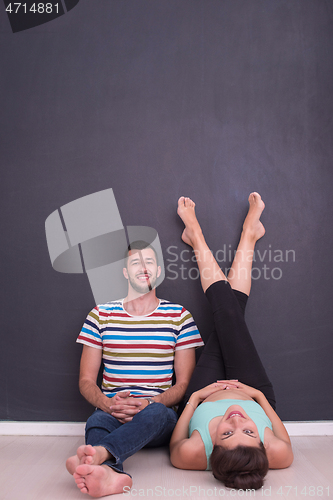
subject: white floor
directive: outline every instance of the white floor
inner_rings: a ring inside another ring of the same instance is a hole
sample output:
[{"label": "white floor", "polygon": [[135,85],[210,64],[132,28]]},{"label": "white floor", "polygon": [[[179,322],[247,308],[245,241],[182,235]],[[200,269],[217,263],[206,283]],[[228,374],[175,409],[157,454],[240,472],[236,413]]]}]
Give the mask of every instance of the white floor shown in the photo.
[{"label": "white floor", "polygon": [[[295,459],[293,464],[289,469],[268,472],[264,488],[255,492],[230,490],[214,479],[210,472],[183,471],[173,468],[169,461],[167,449],[149,450],[142,450],[125,462],[125,470],[133,476],[133,487],[131,493],[113,496],[114,500],[129,498],[191,498],[195,499],[210,498],[262,498],[266,497],[274,499],[325,499],[333,497],[333,436],[292,437]],[[23,436],[0,436],[0,500],[69,500],[90,498],[78,490],[72,477],[66,470],[64,464],[67,457],[75,453],[77,447],[83,443],[82,437]]]}]

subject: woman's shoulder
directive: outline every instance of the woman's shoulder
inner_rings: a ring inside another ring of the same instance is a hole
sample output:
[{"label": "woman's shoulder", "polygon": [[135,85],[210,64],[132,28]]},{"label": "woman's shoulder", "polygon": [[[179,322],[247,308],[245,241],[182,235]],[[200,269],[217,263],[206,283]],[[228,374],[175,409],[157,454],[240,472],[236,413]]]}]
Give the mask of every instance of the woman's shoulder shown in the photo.
[{"label": "woman's shoulder", "polygon": [[189,439],[184,439],[177,448],[177,452],[175,456],[171,456],[171,461],[174,466],[181,469],[196,470],[206,470],[207,465],[207,461],[204,444],[199,432],[194,430],[191,435]]},{"label": "woman's shoulder", "polygon": [[269,469],[280,469],[289,467],[293,461],[293,454],[291,445],[285,441],[275,436],[272,430],[266,427],[264,438],[264,445],[266,452],[269,464]]}]

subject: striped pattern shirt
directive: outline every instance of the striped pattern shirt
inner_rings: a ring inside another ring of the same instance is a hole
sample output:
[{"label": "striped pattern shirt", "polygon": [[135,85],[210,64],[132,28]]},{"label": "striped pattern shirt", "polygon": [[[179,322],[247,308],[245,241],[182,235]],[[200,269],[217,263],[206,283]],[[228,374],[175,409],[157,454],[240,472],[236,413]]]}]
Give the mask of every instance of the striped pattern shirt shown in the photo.
[{"label": "striped pattern shirt", "polygon": [[78,338],[77,342],[102,350],[102,357],[104,366],[102,388],[103,393],[109,397],[114,396],[117,392],[130,390],[132,396],[136,397],[148,396],[152,397],[161,393],[172,386],[172,380],[175,351],[183,349],[202,346],[203,342],[192,316],[187,310],[180,305],[160,299],[157,308],[147,316],[130,316],[123,307],[123,299],[96,306],[88,315]]}]

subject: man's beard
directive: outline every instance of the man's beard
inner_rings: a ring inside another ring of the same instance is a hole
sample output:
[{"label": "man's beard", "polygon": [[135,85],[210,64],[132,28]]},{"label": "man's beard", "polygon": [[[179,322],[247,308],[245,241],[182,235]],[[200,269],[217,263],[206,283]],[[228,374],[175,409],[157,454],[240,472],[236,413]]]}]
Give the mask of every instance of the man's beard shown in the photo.
[{"label": "man's beard", "polygon": [[140,284],[136,281],[135,281],[129,276],[128,275],[128,280],[131,286],[136,292],[141,294],[145,294],[149,292],[153,289],[155,288],[156,283],[157,279],[157,275],[153,276],[149,276],[149,282],[147,281]]}]

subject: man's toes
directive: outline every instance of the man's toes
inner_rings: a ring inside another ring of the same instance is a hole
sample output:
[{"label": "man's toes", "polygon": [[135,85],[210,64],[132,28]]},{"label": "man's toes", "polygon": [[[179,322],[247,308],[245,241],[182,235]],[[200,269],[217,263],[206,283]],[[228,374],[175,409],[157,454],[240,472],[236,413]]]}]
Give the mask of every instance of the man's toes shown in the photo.
[{"label": "man's toes", "polygon": [[85,485],[81,486],[77,485],[78,489],[79,488],[82,493],[88,493],[88,490],[86,486]]},{"label": "man's toes", "polygon": [[82,446],[78,447],[77,452],[76,452],[78,457],[81,458],[83,456],[84,452],[85,445],[80,445]]},{"label": "man's toes", "polygon": [[80,464],[76,469],[76,473],[81,476],[85,476],[89,474],[94,470],[94,466],[87,464]]}]

